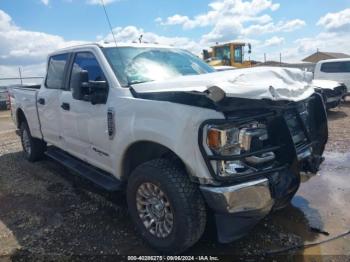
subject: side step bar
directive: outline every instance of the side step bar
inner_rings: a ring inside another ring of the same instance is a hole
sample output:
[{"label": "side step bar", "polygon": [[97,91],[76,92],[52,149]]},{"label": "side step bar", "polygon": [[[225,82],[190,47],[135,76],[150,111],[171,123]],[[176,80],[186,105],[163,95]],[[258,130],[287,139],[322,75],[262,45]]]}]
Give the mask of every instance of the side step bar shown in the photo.
[{"label": "side step bar", "polygon": [[89,180],[99,186],[108,191],[117,191],[121,189],[121,181],[117,179],[108,173],[92,166],[74,157],[67,153],[62,150],[52,146],[47,149],[45,154],[49,157],[55,160],[63,165],[78,175]]}]

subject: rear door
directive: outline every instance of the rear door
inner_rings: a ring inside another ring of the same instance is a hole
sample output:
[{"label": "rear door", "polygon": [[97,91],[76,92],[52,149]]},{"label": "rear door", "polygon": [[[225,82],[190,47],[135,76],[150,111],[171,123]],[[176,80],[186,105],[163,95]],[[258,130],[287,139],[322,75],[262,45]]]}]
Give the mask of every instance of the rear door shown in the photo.
[{"label": "rear door", "polygon": [[77,100],[73,98],[71,88],[71,83],[76,80],[81,70],[86,70],[88,73],[89,81],[106,81],[105,75],[101,66],[93,52],[87,51],[82,51],[74,54],[72,65],[70,67],[70,79],[67,85],[68,89],[63,92],[60,104],[67,105],[66,109],[61,109],[63,137],[64,137],[64,149],[75,156],[109,172],[111,167],[110,156],[110,142],[107,130],[107,104],[93,104],[88,101]]},{"label": "rear door", "polygon": [[46,141],[57,146],[61,146],[61,125],[60,102],[60,97],[62,93],[65,82],[65,74],[68,68],[68,63],[69,55],[67,52],[62,54],[54,55],[49,58],[46,79],[45,79],[43,87],[39,90],[37,98],[38,110],[42,133]]}]

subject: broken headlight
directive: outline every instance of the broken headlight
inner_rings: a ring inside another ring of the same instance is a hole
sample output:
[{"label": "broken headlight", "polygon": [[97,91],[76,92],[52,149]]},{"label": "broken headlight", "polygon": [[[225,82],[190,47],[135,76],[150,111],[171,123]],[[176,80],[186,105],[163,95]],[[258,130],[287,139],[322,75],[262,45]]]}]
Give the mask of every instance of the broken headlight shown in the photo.
[{"label": "broken headlight", "polygon": [[[221,176],[243,175],[255,171],[259,167],[274,160],[275,156],[273,152],[269,152],[259,153],[258,151],[264,148],[268,140],[268,134],[266,125],[258,122],[253,122],[240,125],[229,124],[217,125],[207,125],[207,132],[206,143],[212,154],[216,156],[222,156],[225,158],[232,156],[232,160],[220,160],[216,160],[216,166],[217,174]],[[257,152],[256,155],[252,153]]]}]

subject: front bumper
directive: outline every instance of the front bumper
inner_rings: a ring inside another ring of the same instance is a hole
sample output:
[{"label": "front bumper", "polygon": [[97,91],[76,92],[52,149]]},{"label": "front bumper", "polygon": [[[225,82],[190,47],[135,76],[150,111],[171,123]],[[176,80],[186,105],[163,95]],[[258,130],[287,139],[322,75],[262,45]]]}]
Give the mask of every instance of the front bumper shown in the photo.
[{"label": "front bumper", "polygon": [[260,210],[265,213],[265,209],[269,211],[272,207],[274,203],[270,192],[268,179],[264,178],[257,180],[248,182],[236,185],[224,187],[217,187],[201,186],[200,188],[209,206],[217,212],[222,213],[235,213],[251,211],[256,211]]},{"label": "front bumper", "polygon": [[268,179],[265,178],[236,185],[224,187],[217,187],[201,186],[200,188],[205,199],[208,205],[215,213],[216,226],[218,235],[218,241],[222,243],[228,243],[242,237],[264,217],[270,212],[275,202],[271,195],[269,183]]},{"label": "front bumper", "polygon": [[218,238],[218,241],[222,243],[228,243],[240,238],[247,234],[251,229],[273,209],[278,209],[284,206],[289,202],[296,192],[299,186],[300,181],[295,177],[291,169],[287,169],[271,174],[264,178],[229,186],[218,187],[204,186],[199,187],[209,207],[214,211]]}]

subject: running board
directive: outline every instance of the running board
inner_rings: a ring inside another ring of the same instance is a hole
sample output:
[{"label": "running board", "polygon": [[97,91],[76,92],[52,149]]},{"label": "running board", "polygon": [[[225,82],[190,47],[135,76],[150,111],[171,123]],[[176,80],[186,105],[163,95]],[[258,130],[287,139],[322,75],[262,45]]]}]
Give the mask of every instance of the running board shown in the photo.
[{"label": "running board", "polygon": [[47,150],[45,154],[49,157],[55,160],[78,175],[89,180],[95,184],[99,186],[108,191],[117,191],[121,189],[121,181],[113,177],[113,176],[106,172],[96,168],[74,157],[60,149],[51,146]]}]

